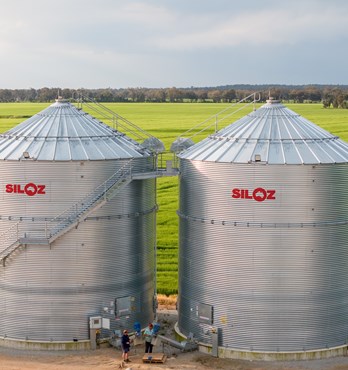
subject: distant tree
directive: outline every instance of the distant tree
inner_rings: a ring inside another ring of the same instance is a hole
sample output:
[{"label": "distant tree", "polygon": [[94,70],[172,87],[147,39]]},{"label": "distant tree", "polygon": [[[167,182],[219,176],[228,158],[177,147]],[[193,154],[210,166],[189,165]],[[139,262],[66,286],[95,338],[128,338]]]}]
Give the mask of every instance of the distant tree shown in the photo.
[{"label": "distant tree", "polygon": [[59,88],[49,88],[45,87],[37,90],[36,100],[37,100],[40,102],[50,102],[55,100],[58,96]]},{"label": "distant tree", "polygon": [[17,89],[13,91],[13,97],[14,101],[18,102],[22,102],[27,100],[26,95],[26,91],[28,90],[21,89]]},{"label": "distant tree", "polygon": [[306,100],[309,100],[315,102],[320,102],[322,99],[322,94],[321,92],[317,87],[313,86],[306,86],[304,89],[304,95]]},{"label": "distant tree", "polygon": [[37,100],[37,90],[32,88],[29,90],[27,90],[26,95],[26,100],[30,101],[32,102]]},{"label": "distant tree", "polygon": [[198,89],[196,92],[197,100],[204,102],[208,99],[208,94],[207,90],[202,89]]},{"label": "distant tree", "polygon": [[184,92],[183,93],[183,98],[189,100],[191,102],[193,102],[197,101],[197,95],[195,91],[196,90],[190,89]]},{"label": "distant tree", "polygon": [[166,100],[166,93],[165,89],[147,89],[145,93],[145,100],[148,102],[165,102]]},{"label": "distant tree", "polygon": [[68,88],[67,88],[60,90],[60,92],[59,93],[62,98],[66,99],[77,98],[77,92],[76,90],[72,90]]},{"label": "distant tree", "polygon": [[[18,89],[14,90],[6,89],[0,89],[0,102],[23,101],[35,101],[50,102],[57,98],[58,94],[64,98],[69,99],[77,99],[79,93],[101,102],[141,102],[145,101],[154,102],[164,102],[168,100],[172,102],[181,102],[186,99],[191,102],[198,101],[205,102],[209,99],[215,102],[229,102],[234,100],[238,101],[258,91],[263,90],[261,101],[265,101],[270,95],[277,99],[286,100],[293,100],[294,102],[301,103],[305,101],[322,102],[324,107],[346,108],[348,103],[348,85],[331,86],[319,85],[295,85],[291,86],[283,85],[272,86],[268,85],[227,85],[218,87],[208,87],[179,89],[175,87],[169,88],[125,88],[117,89],[113,88],[93,89],[81,89],[75,90],[66,88],[64,89],[43,87],[39,89]],[[253,97],[247,99],[251,101]]]},{"label": "distant tree", "polygon": [[224,91],[223,92],[222,97],[223,101],[228,102],[230,102],[236,99],[236,93],[234,89],[229,89]]},{"label": "distant tree", "polygon": [[290,93],[291,99],[292,99],[297,103],[303,103],[305,99],[305,95],[303,90],[292,90]]},{"label": "distant tree", "polygon": [[166,90],[164,89],[156,89],[155,93],[155,97],[158,102],[165,102],[166,100]]},{"label": "distant tree", "polygon": [[111,89],[109,88],[105,88],[107,89],[99,89],[92,95],[94,95],[93,98],[94,98],[98,101],[103,102],[112,102],[113,100],[113,94]]},{"label": "distant tree", "polygon": [[119,102],[127,102],[128,100],[128,93],[126,89],[119,89],[114,92],[114,101]]},{"label": "distant tree", "polygon": [[182,95],[183,95],[181,91],[175,87],[174,87],[167,89],[167,95],[170,102],[173,102],[182,101]]},{"label": "distant tree", "polygon": [[254,91],[246,90],[236,90],[236,100],[239,101],[245,98],[251,94],[255,92]]},{"label": "distant tree", "polygon": [[208,92],[208,98],[212,100],[214,103],[218,103],[222,101],[223,93],[223,91],[221,90],[213,90]]},{"label": "distant tree", "polygon": [[128,97],[131,101],[136,102],[144,102],[145,100],[145,90],[141,88],[131,88],[129,89],[128,90]]},{"label": "distant tree", "polygon": [[0,101],[3,102],[9,102],[14,101],[13,94],[12,90],[6,89],[1,89],[0,92]]},{"label": "distant tree", "polygon": [[346,108],[347,92],[345,92],[338,88],[332,88],[328,89],[325,89],[323,93],[323,97],[322,101],[323,105],[324,108],[328,108],[332,106],[334,108]]}]

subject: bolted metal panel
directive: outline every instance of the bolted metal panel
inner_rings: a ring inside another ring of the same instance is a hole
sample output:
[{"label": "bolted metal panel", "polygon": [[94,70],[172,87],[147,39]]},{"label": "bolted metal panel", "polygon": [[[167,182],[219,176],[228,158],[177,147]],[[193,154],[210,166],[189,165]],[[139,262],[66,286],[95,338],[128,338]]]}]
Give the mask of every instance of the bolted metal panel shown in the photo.
[{"label": "bolted metal panel", "polygon": [[[30,245],[19,248],[6,260],[6,266],[0,266],[0,336],[16,339],[25,339],[47,341],[70,341],[76,338],[80,340],[89,339],[88,316],[101,314],[111,319],[111,329],[131,328],[137,320],[143,327],[154,318],[155,270],[155,216],[156,210],[155,179],[142,180],[134,180],[124,188],[110,201],[89,216],[75,228],[49,245]],[[55,217],[81,199],[102,183],[126,163],[129,159],[103,161],[73,161],[69,162],[31,161],[0,161],[0,234],[16,223],[24,224],[28,233],[42,232],[47,221]],[[43,194],[30,195],[23,193],[6,192],[6,185],[11,184],[21,185],[21,190],[28,183],[45,186]],[[132,312],[127,316],[115,317],[114,309],[115,299],[128,296],[132,302]],[[153,169],[154,163],[152,156],[133,159],[134,171],[141,172]]]},{"label": "bolted metal panel", "polygon": [[[299,351],[338,346],[346,343],[348,328],[348,223],[347,210],[348,164],[292,165],[268,165],[260,163],[240,164],[189,160],[182,157],[180,165],[180,208],[178,213],[180,221],[179,282],[179,329],[186,335],[193,333],[200,341],[212,344],[211,325],[221,330],[221,345],[225,347],[259,351]],[[212,305],[213,318],[212,323],[206,323],[198,316],[202,305]]]}]

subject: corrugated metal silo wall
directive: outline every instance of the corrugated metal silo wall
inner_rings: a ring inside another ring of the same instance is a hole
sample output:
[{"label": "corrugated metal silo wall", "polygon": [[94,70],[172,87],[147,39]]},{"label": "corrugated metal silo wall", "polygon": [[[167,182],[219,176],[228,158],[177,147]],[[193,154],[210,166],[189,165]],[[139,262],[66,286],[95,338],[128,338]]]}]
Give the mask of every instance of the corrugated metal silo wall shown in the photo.
[{"label": "corrugated metal silo wall", "polygon": [[[0,266],[0,336],[19,339],[65,341],[89,339],[88,316],[99,314],[107,308],[103,315],[111,319],[111,329],[133,328],[134,322],[139,321],[143,327],[154,318],[153,300],[155,289],[155,218],[156,208],[155,179],[133,181],[123,189],[108,203],[91,215],[86,220],[54,242],[51,246],[39,245],[31,245],[14,253],[6,262],[5,267]],[[0,234],[16,222],[26,223],[29,230],[34,230],[37,220],[55,217],[93,190],[124,164],[124,160],[113,161],[65,162],[0,162],[1,207]],[[4,191],[6,184],[25,184],[30,182],[46,185],[45,195],[27,196],[23,194],[8,194]],[[119,315],[115,313],[115,300],[128,298],[131,304],[131,311]],[[136,169],[143,171],[152,167],[152,159],[134,159]]]},{"label": "corrugated metal silo wall", "polygon": [[286,166],[254,164],[229,164],[181,160],[180,200],[179,305],[179,328],[185,335],[192,333],[203,342],[211,343],[211,326],[216,326],[221,331],[220,346],[257,351],[298,351],[338,346],[346,343],[348,330],[348,229],[347,220],[348,198],[348,164]]}]

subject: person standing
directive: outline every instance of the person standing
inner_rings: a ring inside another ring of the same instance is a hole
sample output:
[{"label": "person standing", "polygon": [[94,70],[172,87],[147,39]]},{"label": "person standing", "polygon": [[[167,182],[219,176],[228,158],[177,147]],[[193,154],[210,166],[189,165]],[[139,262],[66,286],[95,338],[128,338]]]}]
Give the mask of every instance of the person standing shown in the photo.
[{"label": "person standing", "polygon": [[144,330],[145,344],[145,353],[152,353],[153,347],[152,340],[154,333],[153,328],[153,324],[151,323],[149,323],[148,327]]},{"label": "person standing", "polygon": [[130,362],[129,358],[128,358],[130,347],[130,340],[127,329],[126,331],[125,329],[121,338],[122,355],[122,359],[126,362]]}]

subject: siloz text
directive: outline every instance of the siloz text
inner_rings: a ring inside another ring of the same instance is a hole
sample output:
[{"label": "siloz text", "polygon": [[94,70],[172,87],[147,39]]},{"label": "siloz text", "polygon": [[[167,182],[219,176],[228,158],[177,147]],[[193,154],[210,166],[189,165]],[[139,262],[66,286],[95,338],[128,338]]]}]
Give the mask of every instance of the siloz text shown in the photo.
[{"label": "siloz text", "polygon": [[259,187],[251,191],[247,189],[243,189],[237,188],[232,189],[232,195],[231,193],[232,198],[237,199],[252,199],[258,202],[262,202],[266,200],[275,200],[276,198],[276,190],[267,190],[263,188]]},{"label": "siloz text", "polygon": [[38,194],[42,195],[46,193],[45,188],[46,190],[46,185],[39,185],[32,183],[27,183],[26,185],[16,184],[7,184],[5,185],[5,189],[6,193],[20,194],[24,194],[28,196],[34,196]]}]

